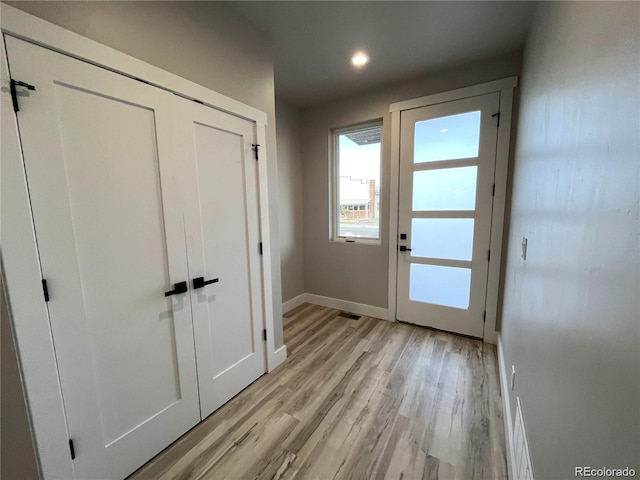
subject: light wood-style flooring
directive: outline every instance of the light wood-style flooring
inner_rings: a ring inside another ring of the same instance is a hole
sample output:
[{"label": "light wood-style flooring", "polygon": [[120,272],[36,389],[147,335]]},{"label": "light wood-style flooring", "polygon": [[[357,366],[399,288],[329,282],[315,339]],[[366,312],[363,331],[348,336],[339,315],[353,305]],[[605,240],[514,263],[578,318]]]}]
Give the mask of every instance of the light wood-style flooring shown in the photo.
[{"label": "light wood-style flooring", "polygon": [[495,348],[476,340],[413,326],[364,317],[354,321],[340,316],[338,310],[305,304],[285,315],[284,332],[289,357],[286,362],[273,372],[262,377],[136,472],[131,479],[353,479],[506,479],[502,412]]}]

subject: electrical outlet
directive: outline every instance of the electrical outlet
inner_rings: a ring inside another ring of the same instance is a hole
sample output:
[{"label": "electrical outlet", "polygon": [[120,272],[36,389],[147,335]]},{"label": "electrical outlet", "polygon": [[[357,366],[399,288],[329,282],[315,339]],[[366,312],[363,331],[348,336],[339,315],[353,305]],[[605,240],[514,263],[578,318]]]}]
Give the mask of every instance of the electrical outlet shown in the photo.
[{"label": "electrical outlet", "polygon": [[522,243],[521,254],[521,258],[526,261],[527,251],[528,240],[526,237],[522,237]]},{"label": "electrical outlet", "polygon": [[515,382],[515,375],[516,377],[515,367],[516,366],[512,365],[511,378],[511,388],[512,392],[514,390]]}]

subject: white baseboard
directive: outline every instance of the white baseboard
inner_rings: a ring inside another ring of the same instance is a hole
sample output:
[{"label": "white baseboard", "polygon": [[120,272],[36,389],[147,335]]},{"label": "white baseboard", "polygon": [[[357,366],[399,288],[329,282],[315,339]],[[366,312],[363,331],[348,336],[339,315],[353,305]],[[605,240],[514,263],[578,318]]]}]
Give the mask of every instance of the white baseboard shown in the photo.
[{"label": "white baseboard", "polygon": [[283,314],[285,314],[301,305],[307,301],[306,297],[307,293],[303,293],[287,301],[282,304],[282,308]]},{"label": "white baseboard", "polygon": [[388,317],[388,309],[364,304],[357,303],[345,300],[306,293],[305,296],[305,301],[313,304],[345,311],[362,315],[386,320]]},{"label": "white baseboard", "polygon": [[507,370],[505,364],[502,344],[500,334],[498,334],[497,344],[498,362],[500,381],[500,387],[503,404],[503,415],[505,434],[505,441],[508,478],[514,480],[515,452],[513,440],[513,424],[511,416],[510,403],[510,383],[507,376]]}]

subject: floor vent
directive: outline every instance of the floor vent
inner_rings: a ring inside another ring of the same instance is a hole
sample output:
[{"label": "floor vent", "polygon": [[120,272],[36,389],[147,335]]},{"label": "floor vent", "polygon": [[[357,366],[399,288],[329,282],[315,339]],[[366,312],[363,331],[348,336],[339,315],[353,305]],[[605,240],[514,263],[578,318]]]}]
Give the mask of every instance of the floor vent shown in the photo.
[{"label": "floor vent", "polygon": [[517,404],[515,422],[513,436],[514,460],[513,471],[516,480],[534,480],[529,451],[521,405],[520,398],[516,397]]},{"label": "floor vent", "polygon": [[361,316],[353,313],[347,312],[342,311],[338,316],[339,316],[353,320],[358,320],[362,317]]}]

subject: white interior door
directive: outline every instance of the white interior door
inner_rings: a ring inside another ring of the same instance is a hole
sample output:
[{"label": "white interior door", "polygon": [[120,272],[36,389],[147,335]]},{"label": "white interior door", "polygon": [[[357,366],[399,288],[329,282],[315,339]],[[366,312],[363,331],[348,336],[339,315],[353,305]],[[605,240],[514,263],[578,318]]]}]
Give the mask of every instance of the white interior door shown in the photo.
[{"label": "white interior door", "polygon": [[401,115],[399,221],[397,295],[397,320],[478,337],[483,337],[483,329],[489,253],[498,118],[492,117],[499,109],[499,92],[405,111]]},{"label": "white interior door", "polygon": [[265,373],[265,344],[262,337],[263,321],[261,266],[259,250],[258,169],[252,146],[255,141],[255,127],[253,123],[176,96],[181,133],[179,137],[186,140],[180,151],[184,152],[187,202],[186,216],[192,303],[201,411],[202,418],[208,416],[260,376]]},{"label": "white interior door", "polygon": [[74,440],[76,479],[123,478],[199,421],[197,385],[190,301],[188,294],[164,296],[173,284],[188,279],[185,239],[178,176],[171,159],[176,157],[173,135],[172,95],[142,83],[11,37],[6,42],[12,78],[32,83],[37,89],[20,98],[19,124],[42,269],[51,296],[48,305],[70,438]]}]

